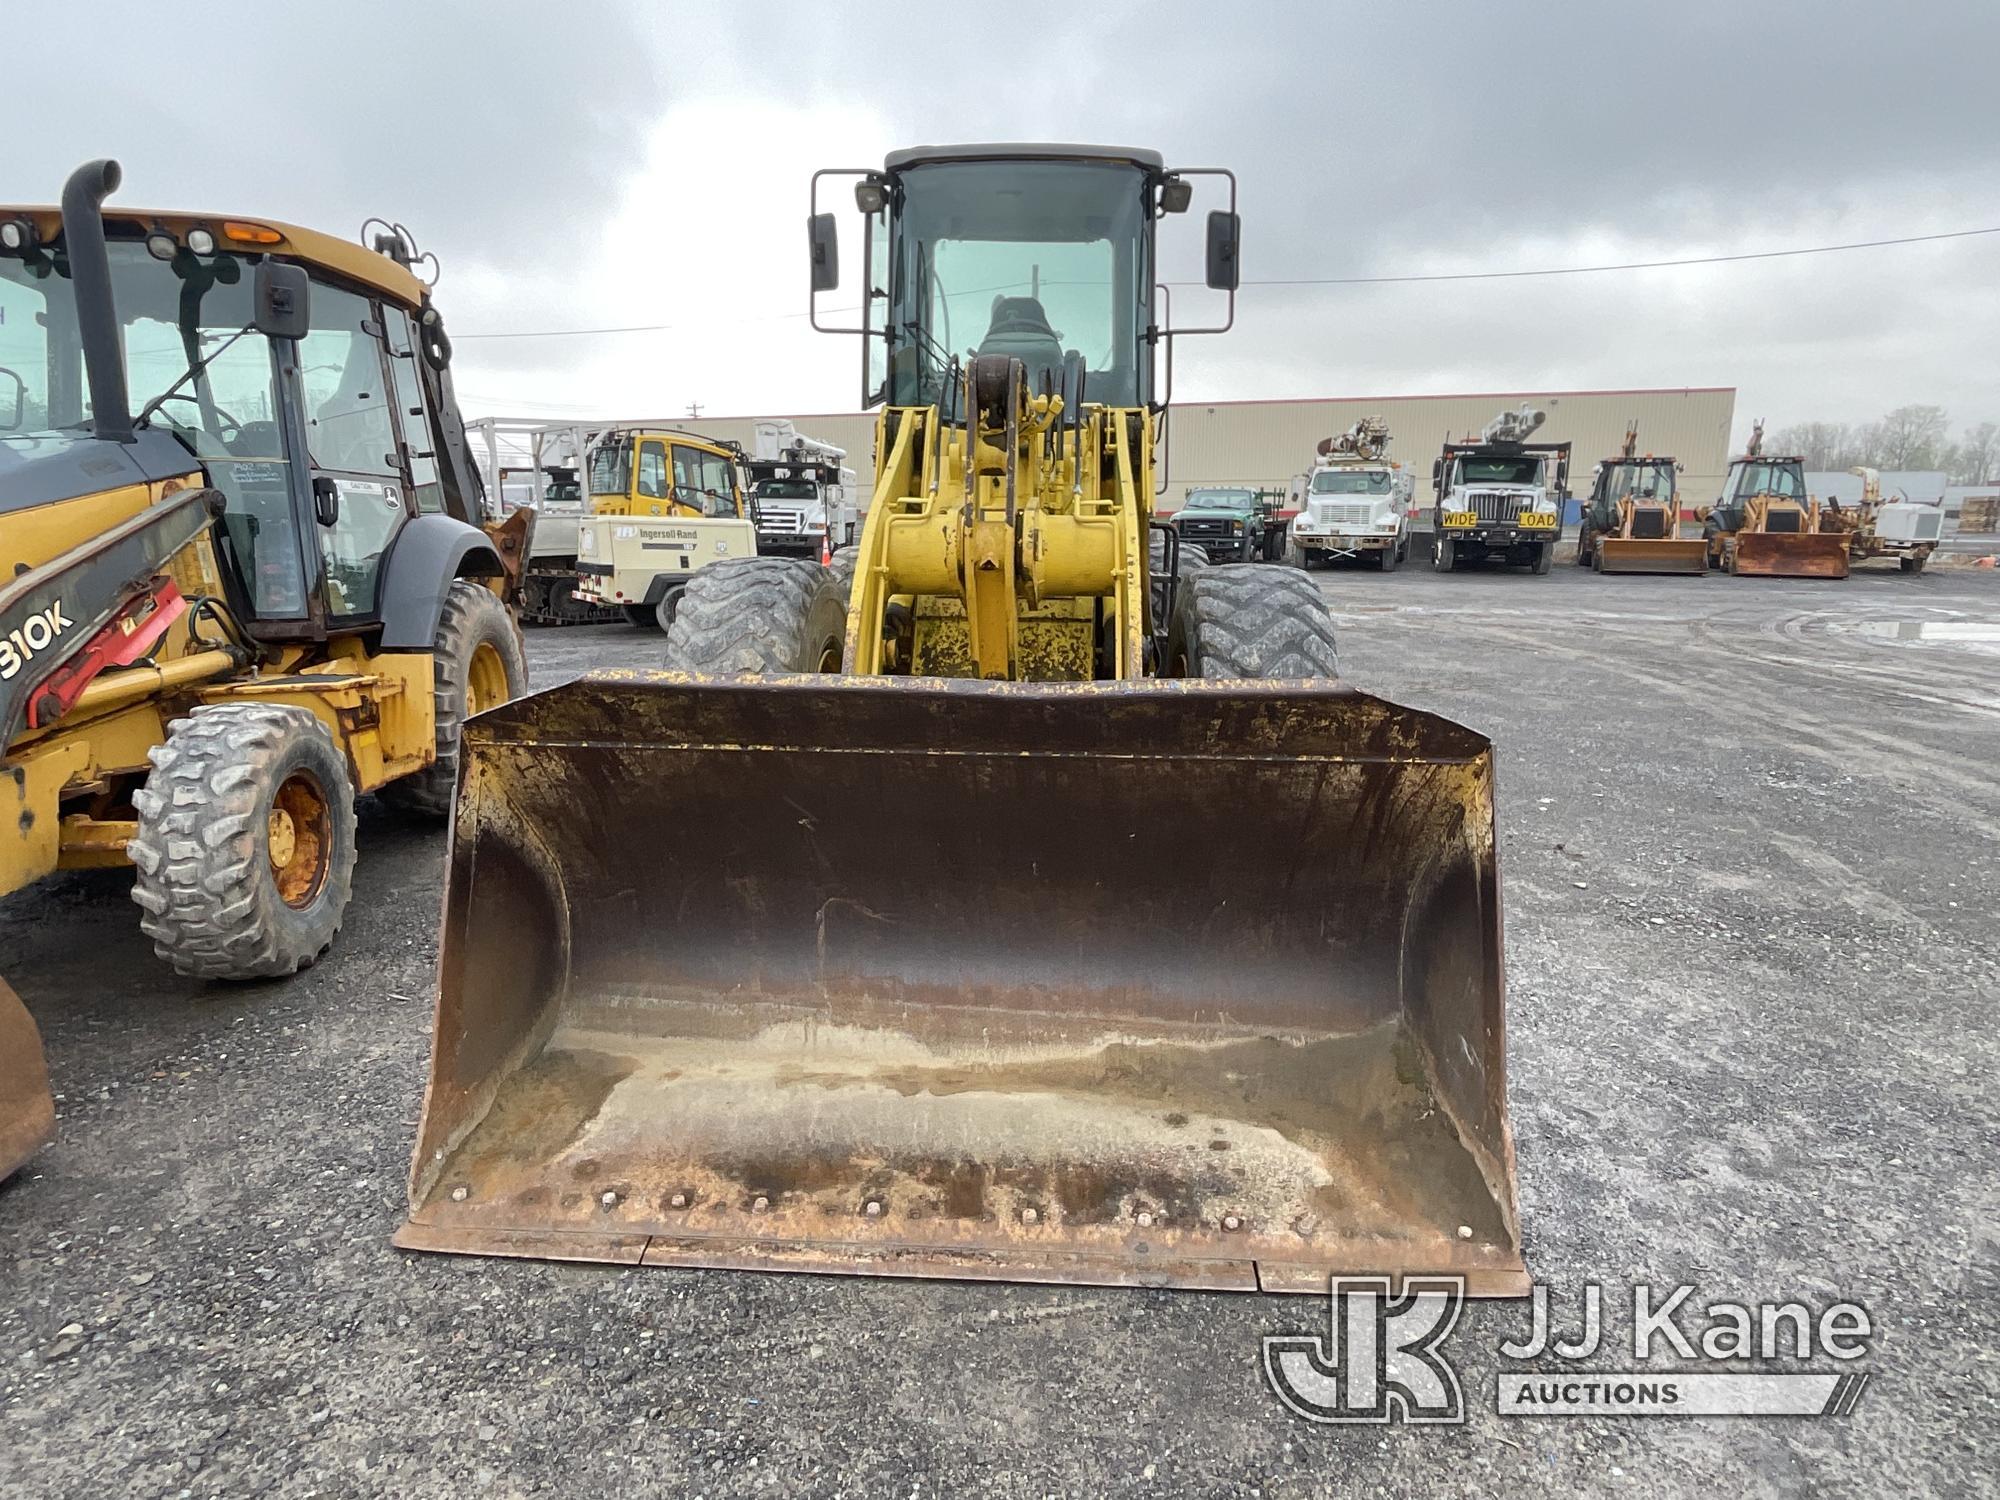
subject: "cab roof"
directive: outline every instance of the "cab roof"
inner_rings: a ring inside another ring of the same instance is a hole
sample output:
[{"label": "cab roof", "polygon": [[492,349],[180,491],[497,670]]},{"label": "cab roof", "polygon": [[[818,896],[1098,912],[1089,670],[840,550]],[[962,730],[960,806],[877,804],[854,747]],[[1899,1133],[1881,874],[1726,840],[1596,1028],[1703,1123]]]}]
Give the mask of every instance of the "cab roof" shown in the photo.
[{"label": "cab roof", "polygon": [[1034,142],[1026,143],[972,143],[956,145],[922,145],[892,152],[885,157],[884,170],[892,174],[910,167],[945,162],[996,160],[1074,160],[1114,162],[1134,165],[1156,176],[1164,171],[1164,160],[1160,153],[1148,149],[1062,143]]},{"label": "cab roof", "polygon": [[[242,253],[274,255],[321,268],[369,286],[411,309],[421,306],[427,291],[425,283],[391,258],[355,242],[260,216],[136,208],[108,204],[101,217],[110,238],[141,236],[161,226],[182,240],[191,228],[204,227],[216,236],[218,246]],[[0,218],[23,216],[34,222],[39,239],[45,244],[60,239],[61,210],[48,206],[0,207]],[[277,242],[232,242],[224,231],[225,224],[239,224],[278,234]]]}]

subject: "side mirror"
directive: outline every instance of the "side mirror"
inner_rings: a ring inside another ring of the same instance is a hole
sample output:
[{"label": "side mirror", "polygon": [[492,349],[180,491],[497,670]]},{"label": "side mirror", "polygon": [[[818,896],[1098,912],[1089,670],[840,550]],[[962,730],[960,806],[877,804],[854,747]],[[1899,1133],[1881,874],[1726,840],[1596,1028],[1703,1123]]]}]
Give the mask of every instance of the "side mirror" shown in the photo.
[{"label": "side mirror", "polygon": [[259,333],[272,338],[296,339],[304,337],[309,330],[309,279],[303,267],[265,260],[257,265],[254,284],[254,326]]},{"label": "side mirror", "polygon": [[839,281],[837,225],[833,213],[816,213],[809,217],[809,233],[811,264],[811,287],[814,292],[836,289]]},{"label": "side mirror", "polygon": [[1442,459],[1434,461],[1431,473],[1431,477],[1434,488],[1440,485],[1442,474]]},{"label": "side mirror", "polygon": [[1240,232],[1240,218],[1235,212],[1214,209],[1207,217],[1206,282],[1208,288],[1233,292],[1238,289],[1240,278],[1239,252]]},{"label": "side mirror", "polygon": [[338,523],[340,512],[340,495],[337,480],[321,474],[313,479],[313,493],[315,514],[318,525],[331,528]]}]

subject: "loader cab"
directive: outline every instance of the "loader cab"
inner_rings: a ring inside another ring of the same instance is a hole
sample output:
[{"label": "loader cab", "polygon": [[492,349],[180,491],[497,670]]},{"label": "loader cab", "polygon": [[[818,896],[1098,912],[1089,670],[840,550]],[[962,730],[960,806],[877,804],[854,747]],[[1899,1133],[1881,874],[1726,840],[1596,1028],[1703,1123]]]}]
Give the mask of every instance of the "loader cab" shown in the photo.
[{"label": "loader cab", "polygon": [[[1222,332],[1227,327],[1174,329],[1164,326],[1155,233],[1160,217],[1189,208],[1197,174],[1228,178],[1230,208],[1208,215],[1207,284],[1229,293],[1232,322],[1238,255],[1233,175],[1208,169],[1169,171],[1154,151],[1056,145],[924,147],[890,154],[881,170],[816,174],[857,176],[856,200],[864,215],[865,288],[861,328],[821,330],[864,333],[864,406],[941,407],[957,421],[959,373],[975,355],[1005,355],[1022,361],[1031,393],[1067,393],[1069,406],[1164,407],[1168,392],[1156,386],[1155,349],[1176,334]],[[832,214],[813,213],[814,292],[838,285],[838,254]]]},{"label": "loader cab", "polygon": [[[423,284],[387,256],[289,227],[221,219],[106,211],[102,224],[121,371],[124,435],[110,437],[156,466],[175,450],[226,500],[216,540],[231,609],[263,640],[315,639],[380,623],[385,562],[405,524],[422,514],[444,512],[469,521],[477,510],[443,461],[449,400],[436,352],[423,333]],[[41,465],[44,489],[67,464],[77,496],[99,488],[88,452],[107,441],[93,393],[117,388],[89,369],[92,284],[78,286],[59,216],[29,209],[8,220],[17,232],[0,238],[0,366],[21,382],[23,399],[12,431],[0,431],[8,460]]]}]

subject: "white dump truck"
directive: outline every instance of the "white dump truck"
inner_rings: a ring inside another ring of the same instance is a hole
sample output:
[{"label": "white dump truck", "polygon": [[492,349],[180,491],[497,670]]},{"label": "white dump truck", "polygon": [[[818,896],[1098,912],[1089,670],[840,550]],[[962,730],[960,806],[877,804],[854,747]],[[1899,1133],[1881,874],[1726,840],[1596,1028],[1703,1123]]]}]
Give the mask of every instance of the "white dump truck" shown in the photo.
[{"label": "white dump truck", "polygon": [[749,486],[749,497],[756,523],[758,555],[786,555],[819,558],[859,537],[858,487],[854,470],[843,466],[846,452],[831,444],[800,435],[789,420],[760,420],[755,424],[752,451],[744,466]]},{"label": "white dump truck", "polygon": [[1386,457],[1390,439],[1386,423],[1379,416],[1361,419],[1344,433],[1320,440],[1312,469],[1292,480],[1292,497],[1297,513],[1291,522],[1289,556],[1302,568],[1337,558],[1368,558],[1382,571],[1392,570],[1408,555],[1413,478],[1407,469]]}]

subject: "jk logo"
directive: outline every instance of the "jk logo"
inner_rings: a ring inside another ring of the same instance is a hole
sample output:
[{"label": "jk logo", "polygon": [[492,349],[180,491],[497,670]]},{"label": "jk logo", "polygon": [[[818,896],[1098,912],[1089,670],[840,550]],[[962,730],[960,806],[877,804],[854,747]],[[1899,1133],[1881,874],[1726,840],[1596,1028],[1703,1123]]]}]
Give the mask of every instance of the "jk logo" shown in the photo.
[{"label": "jk logo", "polygon": [[1263,1339],[1264,1369],[1273,1390],[1291,1411],[1311,1421],[1326,1423],[1463,1423],[1466,1414],[1458,1376],[1439,1350],[1458,1320],[1464,1296],[1463,1277],[1405,1277],[1400,1296],[1392,1298],[1388,1277],[1334,1277],[1330,1284],[1330,1329],[1325,1340],[1313,1335],[1276,1335]]}]

